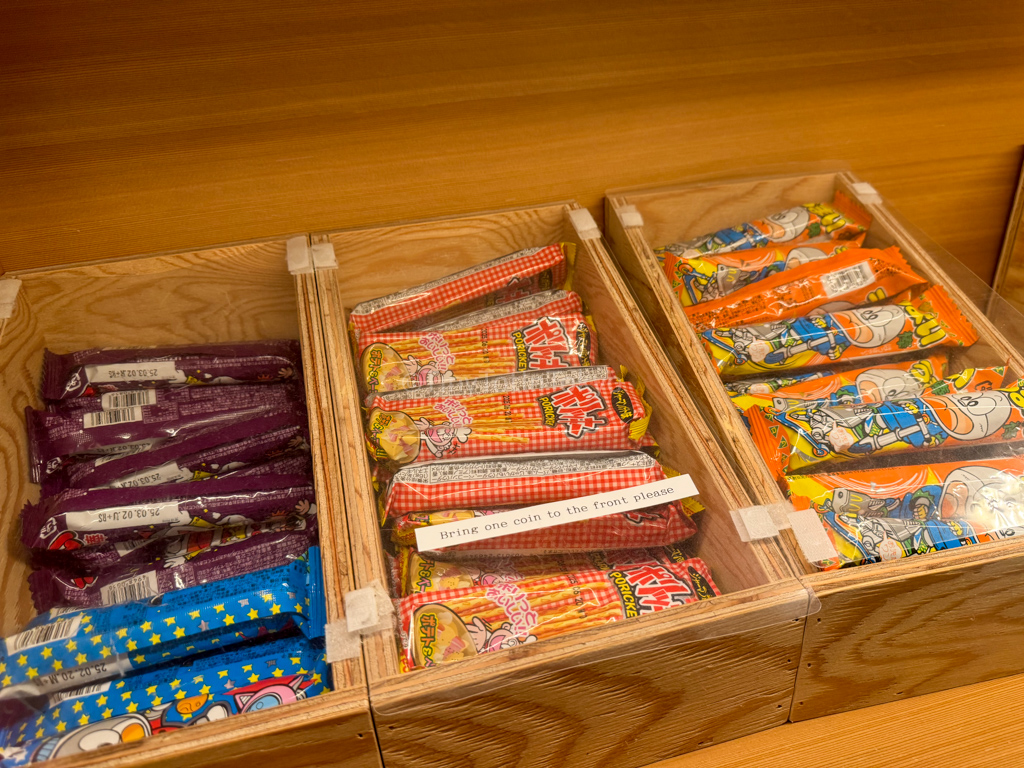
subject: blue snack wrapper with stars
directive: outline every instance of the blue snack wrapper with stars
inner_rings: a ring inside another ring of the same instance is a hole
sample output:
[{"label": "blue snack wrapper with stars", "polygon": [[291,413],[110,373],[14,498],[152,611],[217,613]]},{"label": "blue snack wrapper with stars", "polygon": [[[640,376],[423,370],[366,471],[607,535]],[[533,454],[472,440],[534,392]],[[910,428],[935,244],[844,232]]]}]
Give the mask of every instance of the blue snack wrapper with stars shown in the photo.
[{"label": "blue snack wrapper with stars", "polygon": [[311,547],[305,557],[281,566],[168,593],[146,600],[92,609],[50,612],[21,632],[5,639],[0,647],[0,702],[30,699],[123,676],[132,671],[232,645],[295,627],[311,638],[323,636],[325,610],[319,547]]},{"label": "blue snack wrapper with stars", "polygon": [[50,695],[43,710],[8,728],[5,741],[0,741],[0,768],[12,768],[34,762],[90,751],[106,746],[134,742],[151,735],[170,732],[239,714],[264,710],[319,695],[330,688],[330,674],[321,645],[300,634],[273,639],[130,675],[120,680],[103,682]]}]

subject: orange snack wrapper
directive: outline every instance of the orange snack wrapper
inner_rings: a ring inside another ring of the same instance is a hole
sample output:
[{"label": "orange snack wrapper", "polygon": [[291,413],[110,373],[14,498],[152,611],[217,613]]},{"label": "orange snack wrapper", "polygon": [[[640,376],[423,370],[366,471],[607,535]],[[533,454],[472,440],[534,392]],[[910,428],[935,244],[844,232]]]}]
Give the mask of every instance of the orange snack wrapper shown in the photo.
[{"label": "orange snack wrapper", "polygon": [[361,385],[369,393],[401,390],[447,382],[501,375],[530,370],[545,370],[589,365],[596,357],[596,340],[584,316],[576,311],[559,317],[546,316],[505,324],[497,324],[472,330],[387,333],[370,332],[361,334],[358,347]]},{"label": "orange snack wrapper", "polygon": [[831,240],[819,237],[817,242],[801,242],[785,245],[775,245],[731,252],[685,256],[668,252],[654,251],[661,261],[663,271],[684,308],[717,301],[733,293],[752,286],[776,274],[797,268],[808,263],[833,257],[850,249],[859,247],[865,237],[862,233],[852,240]]},{"label": "orange snack wrapper", "polygon": [[1023,379],[1006,388],[942,395],[924,394],[915,398],[854,405],[832,405],[826,401],[811,401],[780,411],[755,407],[746,412],[755,443],[777,476],[820,464],[867,458],[885,453],[918,452],[944,448],[994,444],[1010,444],[1024,441],[1024,383]]},{"label": "orange snack wrapper", "polygon": [[884,250],[853,248],[827,259],[808,262],[788,271],[780,272],[719,299],[683,308],[697,333],[716,327],[764,323],[798,317],[815,311],[832,312],[871,303],[881,302],[916,286],[924,286],[927,281],[913,271],[902,257],[896,245]]},{"label": "orange snack wrapper", "polygon": [[1024,457],[1019,456],[889,468],[787,477],[785,482],[790,500],[797,509],[814,509],[834,546],[837,557],[816,564],[823,570],[886,561],[1024,535]]},{"label": "orange snack wrapper", "polygon": [[571,553],[559,555],[538,555],[517,557],[489,555],[457,560],[439,560],[429,553],[420,553],[410,547],[402,547],[391,561],[392,582],[399,596],[471,587],[488,586],[501,583],[514,583],[537,577],[552,577],[580,571],[599,570],[606,571],[615,570],[627,565],[654,565],[684,561],[688,558],[679,546],[660,548]]},{"label": "orange snack wrapper", "polygon": [[722,376],[740,376],[878,357],[911,354],[946,346],[971,346],[979,337],[942,287],[932,286],[917,298],[818,315],[811,315],[769,323],[708,330],[699,334],[705,350]]},{"label": "orange snack wrapper", "polygon": [[399,600],[398,608],[403,670],[448,663],[630,618],[665,610],[720,594],[705,563],[695,558],[680,563],[629,565],[610,571],[594,569],[547,577],[540,576],[519,581],[410,595]]},{"label": "orange snack wrapper", "polygon": [[[749,394],[732,396],[733,403],[741,413],[754,406],[769,407],[780,409],[808,400],[826,400],[833,404],[852,404],[864,402],[876,402],[920,395],[933,385],[939,385],[946,373],[947,357],[944,352],[919,360],[888,363],[836,373],[825,377],[798,382],[790,386],[780,388],[770,394]],[[1000,386],[1002,374],[995,386]]]},{"label": "orange snack wrapper", "polygon": [[[571,381],[555,387],[489,392],[439,398],[416,398],[419,389],[409,390],[410,397],[399,400],[376,398],[367,417],[367,442],[371,455],[378,461],[405,464],[444,459],[462,459],[523,453],[566,452],[637,449],[646,431],[650,416],[647,406],[632,384],[615,380]],[[565,373],[588,372],[591,368],[571,368]],[[531,377],[530,372],[500,378]]]}]

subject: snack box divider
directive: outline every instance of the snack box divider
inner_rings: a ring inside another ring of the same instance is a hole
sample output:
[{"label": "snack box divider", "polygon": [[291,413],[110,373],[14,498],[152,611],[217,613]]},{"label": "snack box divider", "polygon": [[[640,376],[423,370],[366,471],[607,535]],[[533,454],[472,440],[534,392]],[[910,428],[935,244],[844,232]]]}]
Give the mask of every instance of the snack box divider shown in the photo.
[{"label": "snack box divider", "polygon": [[[27,581],[29,566],[19,540],[19,514],[24,501],[38,498],[38,487],[29,483],[24,406],[40,407],[39,388],[43,348],[64,352],[93,347],[130,347],[284,338],[301,340],[329,622],[343,618],[342,594],[351,589],[347,523],[343,513],[335,431],[330,407],[315,278],[312,274],[291,276],[286,266],[286,240],[227,245],[194,252],[154,255],[12,272],[3,277],[22,280],[12,316],[0,325],[0,390],[6,394],[0,407],[0,485],[6,490],[0,530],[4,544],[0,556],[0,630],[5,636],[16,632],[34,613]],[[334,690],[314,698],[259,713],[249,713],[128,744],[49,761],[56,768],[87,766],[246,766],[255,760],[283,766],[331,765],[364,768],[381,765],[369,709],[362,660],[357,658],[332,665]]]},{"label": "snack box divider", "polygon": [[[1019,651],[1024,613],[1012,586],[1024,563],[1024,542],[1011,540],[820,573],[805,561],[790,531],[782,531],[792,563],[821,602],[821,611],[807,621],[791,718],[797,721],[956,687],[1024,671]],[[967,349],[950,351],[950,370],[1008,363],[1007,381],[1024,374],[1024,358],[1003,332],[1022,327],[1018,318],[988,317],[968,297],[985,291],[971,290],[965,268],[933,244],[923,245],[913,228],[875,195],[862,199],[855,193],[860,180],[848,171],[607,192],[605,230],[622,271],[687,389],[700,404],[756,504],[771,504],[785,500],[729,398],[653,252],[653,248],[761,217],[804,203],[830,201],[839,189],[866,208],[873,218],[863,248],[884,248],[897,243],[910,266],[935,284],[942,285],[979,334],[979,342]],[[625,206],[634,206],[644,225],[624,227],[621,214]],[[924,463],[919,455],[908,456],[908,463]],[[951,270],[968,288],[949,278]]]},{"label": "snack box divider", "polygon": [[569,218],[575,202],[315,235],[312,243],[332,243],[338,267],[316,271],[328,351],[356,586],[387,582],[370,462],[365,448],[361,404],[347,326],[347,312],[359,302],[414,285],[526,247],[571,241],[578,245],[572,289],[580,293],[594,318],[601,363],[624,366],[644,380],[654,415],[650,424],[667,465],[691,474],[708,509],[696,518],[695,554],[704,558],[724,595],[705,601],[439,666],[399,673],[397,634],[389,631],[363,638],[372,710],[386,766],[590,766],[633,766],[782,724],[788,716],[809,595],[797,582],[777,541],[740,542],[728,512],[751,502],[692,401],[682,389],[599,239],[581,240]]}]

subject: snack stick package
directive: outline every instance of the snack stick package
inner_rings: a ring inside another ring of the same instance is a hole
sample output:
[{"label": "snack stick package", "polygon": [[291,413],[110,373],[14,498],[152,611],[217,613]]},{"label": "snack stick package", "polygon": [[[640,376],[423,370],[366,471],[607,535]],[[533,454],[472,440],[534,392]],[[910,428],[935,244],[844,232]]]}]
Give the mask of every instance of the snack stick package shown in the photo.
[{"label": "snack stick package", "polygon": [[145,560],[128,557],[117,567],[94,573],[82,573],[44,566],[33,571],[28,578],[36,611],[43,612],[57,605],[88,608],[152,598],[168,592],[282,565],[304,554],[309,547],[316,544],[317,525],[314,506],[307,514],[295,513],[276,517],[257,523],[198,527],[142,549]]},{"label": "snack stick package", "polygon": [[87,752],[112,744],[136,742],[151,735],[173,732],[247,712],[256,712],[316,696],[330,689],[331,678],[324,651],[301,635],[271,639],[256,645],[184,660],[179,664],[132,674],[117,682],[107,681],[53,694],[46,701],[45,708],[10,730],[12,735],[0,765],[9,768]]},{"label": "snack stick package", "polygon": [[262,476],[209,480],[197,485],[170,485],[108,489],[71,489],[43,499],[37,504],[27,504],[22,512],[22,543],[29,549],[75,557],[81,551],[123,542],[149,541],[176,535],[183,527],[251,523],[295,511],[303,512],[315,503],[314,490],[303,477],[266,475]]},{"label": "snack stick package", "polygon": [[742,413],[754,406],[779,409],[813,400],[826,400],[836,405],[876,402],[918,396],[934,385],[939,385],[946,371],[947,357],[943,352],[920,360],[881,364],[842,372],[781,387],[769,394],[746,394],[732,397],[733,403]]},{"label": "snack stick package", "polygon": [[697,333],[716,327],[759,324],[798,317],[813,313],[832,312],[884,301],[916,286],[924,287],[927,281],[912,271],[900,254],[897,245],[884,250],[852,248],[831,258],[804,264],[790,270],[780,272],[716,300],[685,307],[684,311]]},{"label": "snack stick package", "polygon": [[432,331],[397,333],[364,333],[359,344],[361,384],[367,393],[383,392],[531,370],[545,370],[590,365],[596,358],[596,339],[582,314],[575,313],[558,317],[539,317],[533,320],[463,331]]},{"label": "snack stick package", "polygon": [[815,509],[836,550],[839,559],[818,564],[825,569],[883,561],[1010,537],[1024,535],[1024,456],[925,465],[795,476],[784,479],[790,499],[797,509]]},{"label": "snack stick package", "polygon": [[870,215],[841,191],[836,191],[832,203],[810,203],[788,209],[764,218],[731,227],[681,243],[672,244],[660,250],[680,255],[698,255],[706,253],[726,253],[782,243],[789,245],[821,238],[827,240],[851,240],[865,234],[871,222]]},{"label": "snack stick package", "polygon": [[392,409],[392,404],[410,399],[439,400],[475,395],[496,394],[560,388],[576,384],[588,384],[605,380],[616,381],[619,377],[611,367],[597,365],[525,371],[483,378],[444,382],[416,388],[415,393],[406,390],[372,393],[364,401],[367,408]]},{"label": "snack stick package", "polygon": [[443,331],[476,329],[498,324],[507,324],[530,320],[543,316],[559,316],[576,313],[583,314],[583,305],[581,297],[576,292],[560,290],[549,290],[505,303],[497,304],[472,312],[462,314],[445,321],[425,326],[415,330],[426,330]]},{"label": "snack stick package", "polygon": [[286,382],[296,380],[301,373],[301,354],[298,342],[290,340],[277,340],[171,347],[124,349],[90,349],[59,355],[46,350],[44,354],[42,393],[44,400],[56,401],[85,396],[91,397],[118,390],[161,388],[191,385],[209,385]]},{"label": "snack stick package", "polygon": [[[558,554],[599,550],[636,549],[667,546],[686,539],[696,533],[697,528],[690,516],[704,509],[696,499],[683,499],[673,503],[567,523],[563,525],[516,533],[473,542],[455,543],[438,551],[439,556],[446,559],[483,555],[511,556]],[[416,547],[415,530],[424,526],[487,516],[507,509],[476,509],[472,510],[450,510],[426,513],[413,513],[388,521],[393,542]]]},{"label": "snack stick package", "polygon": [[72,488],[133,487],[213,479],[250,465],[302,450],[308,450],[305,427],[294,423],[295,417],[283,415],[279,417],[259,418],[246,422],[224,426],[214,438],[224,442],[208,448],[209,439],[173,441],[149,451],[105,461],[81,463],[70,466],[66,471],[67,485]]},{"label": "snack stick package", "polygon": [[383,509],[388,517],[397,517],[409,513],[478,508],[487,509],[497,506],[529,506],[627,488],[666,479],[665,471],[653,457],[639,451],[623,451],[550,457],[471,461],[447,461],[408,466],[398,469],[388,483],[382,496]]},{"label": "snack stick package", "polygon": [[942,346],[970,346],[978,339],[977,334],[940,286],[929,287],[919,298],[818,315],[812,315],[765,324],[712,329],[699,334],[705,349],[721,376],[741,376],[768,371],[792,369],[885,356],[912,354]]},{"label": "snack stick package", "polygon": [[409,327],[423,327],[446,320],[454,316],[515,300],[539,292],[563,287],[569,277],[571,265],[575,255],[575,244],[561,243],[540,248],[527,248],[417,286],[359,304],[351,311],[349,319],[357,340],[366,332]]},{"label": "snack stick package", "polygon": [[[411,595],[398,601],[404,667],[408,669],[433,666],[508,648],[685,604],[719,594],[706,565],[701,560],[693,559],[682,563],[633,565],[610,571],[588,570],[550,577],[537,577],[514,583],[504,583]],[[693,582],[695,576],[700,582],[699,589]]]},{"label": "snack stick package", "polygon": [[827,369],[819,369],[815,371],[802,372],[796,371],[787,372],[781,376],[765,376],[736,380],[723,381],[723,385],[731,398],[741,395],[759,395],[770,394],[781,389],[790,387],[799,383],[820,379],[834,375],[835,371]]},{"label": "snack stick package", "polygon": [[588,383],[575,383],[555,388],[429,399],[417,397],[419,389],[409,390],[409,398],[374,405],[367,416],[366,437],[371,455],[378,461],[400,465],[445,459],[463,459],[524,453],[546,453],[636,449],[647,428],[650,416],[646,405],[631,383],[605,380]]},{"label": "snack stick package", "polygon": [[404,546],[392,560],[392,580],[399,597],[420,593],[519,582],[529,578],[566,575],[576,571],[600,570],[605,571],[615,570],[628,565],[653,565],[678,562],[679,548],[668,548],[586,552],[557,555],[515,557],[507,556],[483,556],[446,562],[435,558],[429,553],[420,553]]},{"label": "snack stick package", "polygon": [[156,599],[54,614],[51,610],[45,618],[0,644],[0,664],[5,665],[5,675],[0,681],[0,699],[29,699],[115,678],[136,670],[236,644],[270,633],[297,627],[308,637],[322,637],[325,612],[319,549],[311,547],[306,558],[271,569],[168,593]]},{"label": "snack stick package", "polygon": [[1010,387],[940,396],[926,394],[916,398],[855,405],[831,405],[825,401],[811,401],[783,411],[768,413],[756,406],[747,412],[754,440],[772,470],[788,473],[815,465],[864,458],[883,453],[910,452],[973,445],[1017,443],[1024,440],[1024,379]]},{"label": "snack stick package", "polygon": [[[42,483],[74,464],[88,461],[93,458],[111,460],[152,450],[173,439],[183,439],[191,435],[207,434],[255,419],[283,414],[292,414],[292,423],[300,423],[305,420],[305,409],[302,403],[283,401],[275,405],[269,401],[238,410],[220,410],[202,413],[181,414],[176,408],[164,409],[162,413],[145,416],[146,407],[134,406],[121,409],[91,412],[74,412],[69,415],[26,409],[26,420],[29,436],[29,457],[33,481]],[[263,387],[248,387],[259,391]]]}]

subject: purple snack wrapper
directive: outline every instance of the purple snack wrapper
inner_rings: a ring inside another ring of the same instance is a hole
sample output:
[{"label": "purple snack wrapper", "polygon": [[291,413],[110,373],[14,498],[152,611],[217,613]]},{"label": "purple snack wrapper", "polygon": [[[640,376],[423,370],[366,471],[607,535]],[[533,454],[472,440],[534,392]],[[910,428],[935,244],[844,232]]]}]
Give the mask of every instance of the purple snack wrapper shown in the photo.
[{"label": "purple snack wrapper", "polygon": [[208,530],[192,532],[167,541],[159,559],[87,576],[51,568],[35,570],[28,579],[36,609],[41,613],[55,607],[94,607],[151,598],[165,593],[281,565],[303,554],[316,543],[317,529],[315,509],[312,505],[309,515],[293,514],[274,518],[254,525],[218,526]]},{"label": "purple snack wrapper", "polygon": [[229,478],[252,477],[271,475],[300,475],[307,478],[307,484],[312,478],[312,461],[309,452],[302,452],[297,454],[274,459],[264,462],[250,465],[227,473],[220,476]]},{"label": "purple snack wrapper", "polygon": [[238,343],[195,345],[170,347],[83,350],[61,355],[45,350],[43,366],[42,397],[47,400],[61,400],[119,390],[174,387],[178,386],[281,382],[296,379],[301,371],[301,354],[298,342],[291,340],[271,340]]},{"label": "purple snack wrapper", "polygon": [[[55,474],[65,466],[95,456],[119,456],[149,450],[161,441],[241,419],[251,418],[263,411],[303,408],[303,402],[294,397],[297,387],[277,386],[236,386],[198,390],[204,393],[218,389],[229,390],[226,396],[198,398],[194,401],[139,404],[107,410],[63,410],[56,412],[25,408],[26,424],[29,436],[29,458],[34,481]],[[156,393],[156,390],[139,390],[111,394],[139,396]],[[94,402],[101,398],[82,398]]]},{"label": "purple snack wrapper", "polygon": [[302,477],[283,475],[269,475],[256,477],[226,478],[206,481],[198,485],[191,484],[91,490],[70,489],[34,504],[27,504],[22,511],[22,542],[28,549],[63,554],[77,560],[80,550],[129,542],[146,542],[177,535],[188,527],[233,524],[243,521],[253,523],[315,503],[313,487]]},{"label": "purple snack wrapper", "polygon": [[219,404],[224,403],[220,410],[240,410],[274,401],[270,404],[283,404],[289,402],[305,402],[305,389],[297,381],[254,386],[250,384],[211,386],[190,386],[162,389],[119,390],[94,396],[87,396],[49,402],[45,406],[48,412],[68,415],[121,409],[135,406],[176,407],[186,416],[191,412],[214,412]]},{"label": "purple snack wrapper", "polygon": [[305,422],[305,415],[294,410],[231,423],[217,429],[171,441],[155,449],[137,454],[73,465],[66,469],[67,486],[75,488],[130,487],[185,482],[216,478],[236,469],[306,448],[306,429],[299,422]]}]

